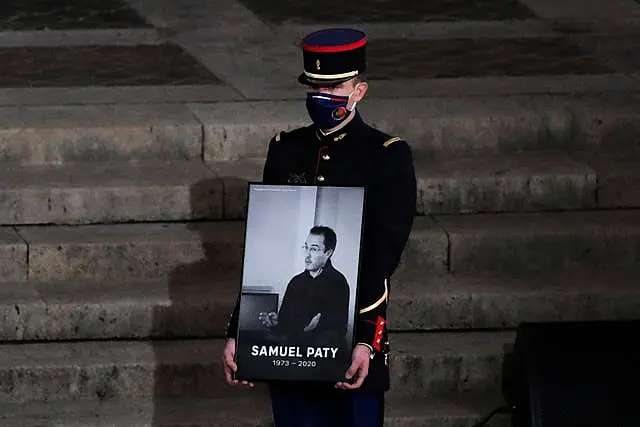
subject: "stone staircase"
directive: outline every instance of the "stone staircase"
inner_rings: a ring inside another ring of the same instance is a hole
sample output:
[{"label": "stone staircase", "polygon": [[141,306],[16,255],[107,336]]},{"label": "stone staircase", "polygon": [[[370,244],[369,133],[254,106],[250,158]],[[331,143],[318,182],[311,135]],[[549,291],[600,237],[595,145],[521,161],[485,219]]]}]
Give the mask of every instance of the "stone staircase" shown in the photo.
[{"label": "stone staircase", "polygon": [[[304,107],[299,101],[226,103],[15,107],[0,108],[0,151],[5,166],[0,173],[0,279],[0,338],[0,419],[3,426],[117,427],[230,426],[269,426],[271,421],[265,389],[237,390],[224,385],[220,360],[224,327],[239,285],[246,182],[259,178],[268,140],[275,132],[307,123]],[[360,107],[364,117],[374,125],[406,138],[414,148],[419,187],[416,223],[392,289],[389,317],[392,334],[392,381],[386,426],[470,427],[502,402],[503,360],[513,342],[515,327],[522,321],[621,319],[640,317],[640,209],[640,97],[632,92],[601,95],[472,97],[420,99],[369,99]],[[509,425],[505,416],[490,421],[489,426]]]}]

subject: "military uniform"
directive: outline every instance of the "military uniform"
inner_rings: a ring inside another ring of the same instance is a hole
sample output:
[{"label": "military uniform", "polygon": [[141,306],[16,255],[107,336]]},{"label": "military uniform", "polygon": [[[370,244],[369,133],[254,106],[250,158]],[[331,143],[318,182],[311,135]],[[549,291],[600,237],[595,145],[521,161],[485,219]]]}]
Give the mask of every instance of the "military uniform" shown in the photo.
[{"label": "military uniform", "polygon": [[[290,131],[280,132],[270,140],[262,181],[267,184],[284,184],[350,186],[363,186],[367,188],[357,304],[357,316],[354,330],[355,342],[367,345],[372,351],[368,375],[361,387],[343,393],[381,393],[389,389],[389,376],[388,355],[390,348],[388,337],[387,306],[391,284],[390,279],[398,265],[412,226],[416,207],[416,181],[411,148],[407,142],[369,126],[356,109],[352,120],[335,132],[328,134],[321,132],[317,123]],[[316,32],[304,40],[304,72],[299,79],[302,83],[321,86],[326,79],[335,83],[351,79],[364,70],[364,37],[361,33],[335,32],[328,31],[316,36]],[[236,337],[238,305],[237,304],[226,332],[228,337]],[[333,118],[340,119],[339,108],[335,108]],[[290,387],[304,387],[306,384],[291,384]],[[313,384],[317,389],[321,384]]]},{"label": "military uniform", "polygon": [[[374,351],[369,373],[361,390],[385,390],[389,387],[387,356],[389,349],[387,331],[387,305],[391,277],[398,264],[412,226],[416,204],[416,183],[411,149],[406,141],[390,136],[367,125],[356,111],[356,116],[339,132],[325,136],[312,125],[288,132],[280,132],[270,142],[262,180],[267,184],[292,184],[366,186],[367,190],[357,305],[358,313],[355,330],[355,342],[368,344]],[[227,337],[235,337],[237,330],[237,304],[227,332]]]}]

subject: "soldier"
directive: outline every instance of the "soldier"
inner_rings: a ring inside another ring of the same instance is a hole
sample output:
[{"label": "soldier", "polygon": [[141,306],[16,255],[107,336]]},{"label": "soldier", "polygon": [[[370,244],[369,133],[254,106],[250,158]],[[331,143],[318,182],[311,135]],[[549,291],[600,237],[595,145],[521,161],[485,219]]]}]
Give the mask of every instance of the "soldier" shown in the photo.
[{"label": "soldier", "polygon": [[[365,97],[368,87],[364,74],[366,67],[366,35],[360,31],[352,29],[327,29],[308,34],[302,42],[304,71],[297,80],[309,88],[306,99],[306,108],[313,124],[276,135],[270,140],[263,175],[263,182],[269,184],[294,184],[366,186],[367,194],[355,332],[356,344],[352,351],[352,363],[345,374],[345,380],[336,384],[286,382],[269,384],[274,419],[276,427],[326,426],[338,427],[383,426],[385,393],[390,387],[388,362],[387,307],[391,277],[398,265],[413,224],[416,204],[416,181],[411,148],[407,142],[377,130],[365,123],[355,105]],[[237,303],[228,325],[227,340],[223,355],[226,379],[229,384],[240,384],[231,377],[236,368],[234,361],[238,308]]]}]

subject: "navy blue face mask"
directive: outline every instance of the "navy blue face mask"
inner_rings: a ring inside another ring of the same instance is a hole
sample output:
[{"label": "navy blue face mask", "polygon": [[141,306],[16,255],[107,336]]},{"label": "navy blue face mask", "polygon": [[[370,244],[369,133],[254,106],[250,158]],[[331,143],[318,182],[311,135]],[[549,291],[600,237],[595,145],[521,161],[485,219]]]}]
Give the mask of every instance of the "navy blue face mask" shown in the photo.
[{"label": "navy blue face mask", "polygon": [[331,129],[339,125],[348,115],[349,111],[347,108],[350,96],[342,96],[318,92],[311,92],[307,94],[306,107],[311,120],[322,130],[326,130]]}]

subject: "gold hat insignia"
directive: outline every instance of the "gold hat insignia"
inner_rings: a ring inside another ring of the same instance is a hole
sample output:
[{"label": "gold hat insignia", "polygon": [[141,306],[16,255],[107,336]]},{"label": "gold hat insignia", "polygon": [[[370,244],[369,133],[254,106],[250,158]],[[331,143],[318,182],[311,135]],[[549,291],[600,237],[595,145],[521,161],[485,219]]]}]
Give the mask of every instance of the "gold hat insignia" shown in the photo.
[{"label": "gold hat insignia", "polygon": [[316,66],[317,70],[320,70],[320,61],[318,58],[316,61]]}]

